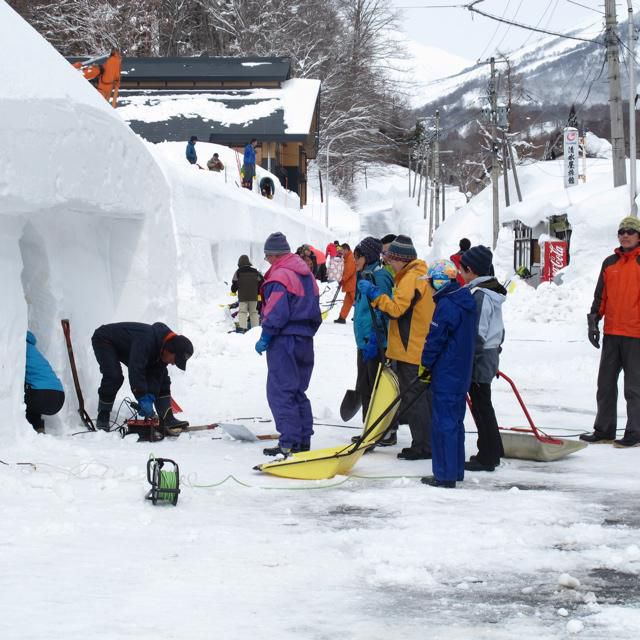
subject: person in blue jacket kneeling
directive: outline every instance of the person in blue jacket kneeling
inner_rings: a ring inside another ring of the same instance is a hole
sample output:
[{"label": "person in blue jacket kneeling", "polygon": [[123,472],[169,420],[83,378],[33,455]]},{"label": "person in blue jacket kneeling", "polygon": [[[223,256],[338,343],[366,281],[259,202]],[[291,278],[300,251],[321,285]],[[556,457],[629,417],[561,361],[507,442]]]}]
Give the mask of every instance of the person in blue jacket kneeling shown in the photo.
[{"label": "person in blue jacket kneeling", "polygon": [[36,432],[44,433],[44,420],[41,415],[53,415],[59,412],[64,403],[65,397],[64,390],[61,382],[46,359],[36,347],[36,336],[30,331],[26,332],[26,354],[25,393],[24,400],[26,407],[26,418]]},{"label": "person in blue jacket kneeling", "polygon": [[433,476],[422,478],[422,483],[437,487],[454,488],[457,482],[464,479],[465,450],[464,445],[464,419],[466,407],[466,395],[470,385],[476,335],[476,304],[469,289],[460,285],[456,279],[458,272],[453,262],[449,260],[437,260],[429,268],[427,276],[434,291],[435,310],[422,355],[419,376],[421,382],[432,385],[432,460]]}]

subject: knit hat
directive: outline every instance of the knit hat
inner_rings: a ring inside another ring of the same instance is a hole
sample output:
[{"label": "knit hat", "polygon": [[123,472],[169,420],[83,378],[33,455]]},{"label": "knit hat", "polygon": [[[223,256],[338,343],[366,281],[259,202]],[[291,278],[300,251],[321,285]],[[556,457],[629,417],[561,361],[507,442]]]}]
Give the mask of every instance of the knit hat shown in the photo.
[{"label": "knit hat", "polygon": [[408,263],[418,258],[412,240],[408,236],[398,235],[391,243],[385,255],[386,255],[387,260],[395,260]]},{"label": "knit hat", "polygon": [[619,224],[618,229],[632,229],[640,233],[640,218],[629,216],[622,219]]},{"label": "knit hat", "polygon": [[479,276],[490,275],[492,263],[492,253],[489,248],[481,245],[477,245],[464,252],[461,257],[461,264],[469,269]]},{"label": "knit hat", "polygon": [[186,362],[192,355],[194,351],[193,345],[189,339],[182,335],[177,335],[166,342],[165,349],[168,351],[175,354],[175,365],[182,370],[186,370]]},{"label": "knit hat", "polygon": [[383,245],[388,244],[389,244],[395,240],[397,236],[394,234],[388,234],[383,237],[380,240]]},{"label": "knit hat", "polygon": [[251,262],[248,256],[243,254],[239,257],[237,265],[240,267],[251,266]]},{"label": "knit hat", "polygon": [[356,246],[355,251],[364,257],[366,265],[379,261],[382,250],[382,242],[375,238],[369,236],[364,239]]},{"label": "knit hat", "polygon": [[264,252],[266,256],[273,255],[284,255],[292,252],[284,234],[280,232],[274,232],[267,239],[264,246]]}]

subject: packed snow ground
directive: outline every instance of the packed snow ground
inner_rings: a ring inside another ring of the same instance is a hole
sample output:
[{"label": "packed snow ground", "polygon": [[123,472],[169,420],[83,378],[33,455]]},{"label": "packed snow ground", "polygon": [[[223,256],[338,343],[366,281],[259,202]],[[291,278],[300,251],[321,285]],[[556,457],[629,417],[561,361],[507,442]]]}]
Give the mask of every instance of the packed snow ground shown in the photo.
[{"label": "packed snow ground", "polygon": [[[88,345],[92,329],[104,321],[171,319],[197,346],[186,373],[172,370],[173,394],[192,423],[235,420],[260,433],[274,433],[265,395],[266,363],[253,349],[259,330],[230,335],[228,282],[239,253],[250,253],[259,267],[261,243],[269,231],[285,230],[295,245],[307,240],[323,247],[330,234],[318,224],[323,213],[313,193],[304,212],[290,210],[287,193],[269,202],[215,175],[186,166],[180,146],[145,147],[95,93],[0,3],[0,40],[14,56],[2,73],[25,77],[24,60],[42,73],[42,83],[17,84],[5,76],[0,129],[11,143],[0,149],[0,229],[6,310],[1,321],[0,406],[6,416],[2,442],[3,526],[0,530],[0,637],[4,640],[155,638],[244,640],[258,636],[288,639],[495,639],[636,638],[640,620],[637,482],[639,449],[621,450],[595,445],[554,464],[507,460],[494,474],[469,474],[455,492],[426,488],[418,478],[431,472],[429,461],[397,461],[396,454],[410,439],[404,426],[397,446],[365,456],[349,476],[316,483],[273,478],[255,471],[264,443],[240,443],[213,429],[151,444],[104,433],[71,435],[80,428],[59,328],[60,313],[69,311],[89,410],[95,412],[98,373]],[[612,188],[608,161],[590,163],[588,184],[564,191],[559,163],[545,163],[521,168],[524,203],[503,212],[504,220],[517,217],[532,224],[550,214],[567,212],[574,227],[571,262],[562,282],[533,288],[514,278],[505,307],[507,334],[501,368],[515,379],[538,425],[551,433],[573,436],[592,427],[598,354],[587,342],[584,319],[600,262],[614,246],[616,223],[626,212],[626,191]],[[490,242],[490,193],[486,190],[467,205],[459,194],[447,191],[447,218],[428,248],[423,213],[406,195],[408,178],[402,169],[376,168],[377,178],[360,187],[355,211],[333,198],[329,216],[333,235],[353,243],[368,233],[401,232],[412,234],[423,258],[452,254],[462,234],[477,242]],[[347,442],[360,425],[357,419],[345,426],[338,419],[339,400],[355,381],[355,348],[350,325],[335,325],[336,307],[316,337],[316,365],[309,393],[317,423],[314,447]],[[45,337],[43,348],[68,389],[64,413],[47,423],[48,435],[35,435],[23,418],[20,404],[27,320]],[[180,464],[182,490],[178,506],[154,506],[144,499],[148,455],[170,457]],[[496,382],[493,396],[501,425],[525,423],[514,398],[502,383]],[[500,278],[511,278],[511,233],[502,231],[496,257]],[[58,150],[55,175],[29,162],[50,146]],[[78,174],[75,152],[82,154],[92,171]],[[474,453],[473,425],[468,419],[467,454]],[[114,187],[105,198],[98,175]],[[325,304],[334,292],[321,287]],[[108,251],[99,242],[109,232]]]}]

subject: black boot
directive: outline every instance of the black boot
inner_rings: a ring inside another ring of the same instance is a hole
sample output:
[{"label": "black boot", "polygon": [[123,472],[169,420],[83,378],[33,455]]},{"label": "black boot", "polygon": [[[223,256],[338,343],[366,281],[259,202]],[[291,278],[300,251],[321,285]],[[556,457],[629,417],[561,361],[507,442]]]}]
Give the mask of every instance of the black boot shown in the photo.
[{"label": "black boot", "polygon": [[267,456],[275,456],[282,455],[286,458],[290,456],[292,450],[287,448],[283,448],[279,445],[277,446],[263,449],[263,454]]},{"label": "black boot", "polygon": [[159,425],[162,432],[166,435],[179,435],[183,429],[189,426],[189,422],[179,420],[174,417],[171,407],[171,396],[160,396],[155,400],[155,405],[159,418]]},{"label": "black boot", "polygon": [[113,402],[105,402],[99,399],[98,409],[98,413],[96,421],[96,428],[99,430],[110,431],[111,426],[111,422],[110,418],[111,412],[113,406]]}]

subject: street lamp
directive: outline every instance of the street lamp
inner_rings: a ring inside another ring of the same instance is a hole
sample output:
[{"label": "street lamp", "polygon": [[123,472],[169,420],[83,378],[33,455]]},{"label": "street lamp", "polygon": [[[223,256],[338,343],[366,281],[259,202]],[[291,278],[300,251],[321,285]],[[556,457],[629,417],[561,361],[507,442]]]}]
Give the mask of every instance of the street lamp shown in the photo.
[{"label": "street lamp", "polygon": [[361,128],[344,132],[335,136],[328,142],[326,150],[326,172],[327,176],[326,195],[325,218],[325,225],[328,229],[329,213],[329,203],[330,181],[329,169],[330,157],[329,158],[330,147],[333,142],[338,139],[351,136],[357,133],[365,132],[371,134],[376,134],[380,133],[378,129],[366,128]]}]

